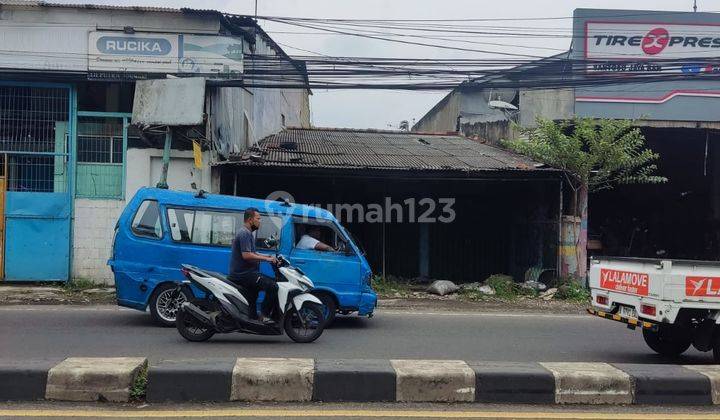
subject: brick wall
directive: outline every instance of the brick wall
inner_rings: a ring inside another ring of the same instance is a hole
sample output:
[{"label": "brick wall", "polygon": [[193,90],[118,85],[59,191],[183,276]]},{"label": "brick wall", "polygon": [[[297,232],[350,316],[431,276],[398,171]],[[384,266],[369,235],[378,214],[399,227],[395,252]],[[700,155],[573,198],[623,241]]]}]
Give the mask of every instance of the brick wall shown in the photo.
[{"label": "brick wall", "polygon": [[73,227],[73,255],[72,274],[73,278],[80,278],[89,279],[101,284],[113,284],[112,273],[107,263],[111,250],[114,227],[125,205],[125,200],[76,199],[74,206],[75,213]]}]

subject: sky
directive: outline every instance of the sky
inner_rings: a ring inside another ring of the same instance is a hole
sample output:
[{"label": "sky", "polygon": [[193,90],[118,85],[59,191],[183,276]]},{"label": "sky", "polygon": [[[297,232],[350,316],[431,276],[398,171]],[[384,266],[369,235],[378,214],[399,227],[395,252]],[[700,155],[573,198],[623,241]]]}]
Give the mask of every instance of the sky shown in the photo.
[{"label": "sky", "polygon": [[[358,19],[462,19],[552,17],[570,17],[575,8],[593,8],[678,11],[692,11],[692,0],[569,0],[504,0],[500,1],[478,0],[257,0],[258,16],[271,16]],[[382,90],[313,90],[311,101],[312,122],[315,127],[331,127],[397,129],[401,120],[418,120],[449,91],[413,92]],[[360,56],[415,58],[489,58],[491,54],[453,51],[331,34],[309,34],[304,29],[261,20],[261,25],[289,55],[311,55],[305,50],[332,56]],[[198,8],[219,10],[230,13],[253,15],[256,0],[60,0],[61,3],[85,3]],[[568,49],[570,40],[563,38],[499,41],[516,45],[504,47],[474,46],[469,47],[544,56],[551,55]],[[521,28],[525,26],[572,29],[571,18],[548,21],[516,22],[500,22],[499,25]],[[698,11],[720,11],[720,0],[698,0]],[[464,47],[468,44],[454,44]],[[483,41],[476,37],[474,41]]]}]

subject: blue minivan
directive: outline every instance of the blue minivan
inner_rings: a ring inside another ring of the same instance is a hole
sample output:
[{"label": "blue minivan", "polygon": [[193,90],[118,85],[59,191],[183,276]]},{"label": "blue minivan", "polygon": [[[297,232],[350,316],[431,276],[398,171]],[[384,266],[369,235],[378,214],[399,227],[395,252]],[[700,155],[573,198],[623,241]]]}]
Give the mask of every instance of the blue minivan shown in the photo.
[{"label": "blue minivan", "polygon": [[[372,316],[378,299],[370,284],[371,269],[360,247],[330,212],[319,208],[291,203],[212,194],[184,192],[153,188],[141,188],[123,211],[116,226],[112,255],[108,262],[114,274],[118,305],[145,311],[149,306],[152,317],[160,325],[173,326],[177,309],[187,297],[174,295],[176,284],[184,279],[180,271],[181,264],[187,264],[222,273],[227,273],[230,255],[230,246],[237,230],[243,224],[243,212],[247,207],[259,208],[262,218],[262,226],[256,233],[256,245],[259,252],[273,255],[280,252],[310,277],[316,286],[315,293],[326,307],[328,321],[332,320],[337,312],[345,314],[356,312],[362,316]],[[325,252],[312,249],[301,249],[296,246],[303,235],[311,229],[316,236],[320,231],[321,241],[335,248],[337,252]],[[267,263],[261,263],[261,272],[274,277],[272,269]],[[200,297],[200,290],[193,290]]]}]

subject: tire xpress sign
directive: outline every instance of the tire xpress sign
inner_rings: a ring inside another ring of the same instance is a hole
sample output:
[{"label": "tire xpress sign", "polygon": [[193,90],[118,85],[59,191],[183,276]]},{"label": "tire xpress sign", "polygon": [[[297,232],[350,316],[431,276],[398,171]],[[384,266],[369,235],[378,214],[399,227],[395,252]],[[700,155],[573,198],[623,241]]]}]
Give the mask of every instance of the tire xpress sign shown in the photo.
[{"label": "tire xpress sign", "polygon": [[243,39],[231,37],[207,35],[143,33],[128,34],[117,32],[91,32],[89,36],[88,66],[90,71],[137,73],[143,74],[152,73],[172,74],[185,73],[192,73],[211,77],[215,75],[221,76],[236,75],[243,72]]},{"label": "tire xpress sign", "polygon": [[694,25],[651,23],[619,23],[597,22],[587,21],[585,30],[586,42],[585,57],[591,59],[651,60],[657,59],[717,58],[720,53],[720,25]]},{"label": "tire xpress sign", "polygon": [[601,269],[600,274],[600,287],[604,289],[643,296],[647,296],[649,291],[649,284],[650,280],[648,274],[607,269]]},{"label": "tire xpress sign", "polygon": [[[680,73],[715,73],[717,58],[720,54],[720,25],[694,24],[597,22],[587,21],[585,25],[585,59],[596,61],[587,65],[587,72],[643,73],[647,72]],[[661,61],[675,59],[694,59],[692,64],[675,64]]]},{"label": "tire xpress sign", "polygon": [[133,73],[178,73],[179,52],[178,34],[164,34],[144,33],[128,34],[116,32],[91,32],[89,36],[89,59],[88,66],[90,71],[128,72]]}]

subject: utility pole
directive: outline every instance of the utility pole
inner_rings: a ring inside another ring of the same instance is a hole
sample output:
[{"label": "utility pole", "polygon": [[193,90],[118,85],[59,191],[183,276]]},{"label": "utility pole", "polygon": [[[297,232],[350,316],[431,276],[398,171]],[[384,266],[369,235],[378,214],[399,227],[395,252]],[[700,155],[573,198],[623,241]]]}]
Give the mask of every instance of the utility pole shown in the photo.
[{"label": "utility pole", "polygon": [[255,18],[257,21],[258,7],[258,0],[255,0]]},{"label": "utility pole", "polygon": [[[697,0],[694,0],[693,9],[694,12],[697,12]],[[257,4],[257,0],[256,0],[256,4]]]}]

